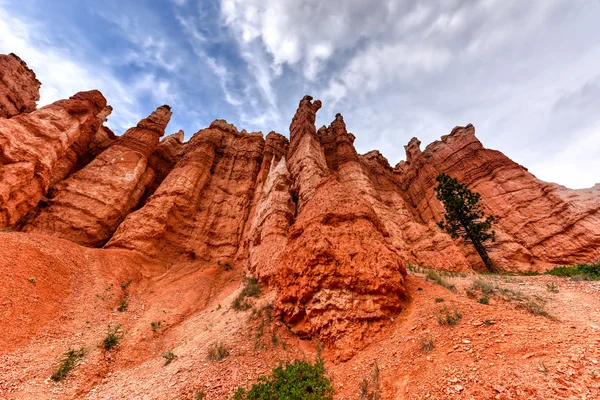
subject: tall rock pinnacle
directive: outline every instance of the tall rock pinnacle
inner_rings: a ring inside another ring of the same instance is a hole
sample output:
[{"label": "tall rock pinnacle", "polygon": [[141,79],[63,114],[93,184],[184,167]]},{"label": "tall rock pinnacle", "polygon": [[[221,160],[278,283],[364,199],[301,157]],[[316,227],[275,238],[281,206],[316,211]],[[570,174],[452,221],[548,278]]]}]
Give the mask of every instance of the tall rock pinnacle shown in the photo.
[{"label": "tall rock pinnacle", "polygon": [[154,179],[154,171],[149,167],[148,159],[157,147],[172,114],[169,106],[161,106],[148,117],[129,130],[96,158],[81,170],[56,185],[48,196],[47,206],[38,209],[36,215],[23,227],[23,231],[43,232],[50,233],[85,245],[100,246],[108,240],[121,222],[136,206]]}]

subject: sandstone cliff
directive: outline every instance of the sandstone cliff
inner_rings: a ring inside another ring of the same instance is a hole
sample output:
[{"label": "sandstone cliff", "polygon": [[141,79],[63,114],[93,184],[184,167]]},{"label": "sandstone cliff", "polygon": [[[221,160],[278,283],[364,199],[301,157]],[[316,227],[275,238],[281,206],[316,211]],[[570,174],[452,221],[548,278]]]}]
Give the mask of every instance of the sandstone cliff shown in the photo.
[{"label": "sandstone cliff", "polygon": [[39,91],[41,84],[36,78],[35,73],[16,55],[12,53],[8,55],[0,54],[0,118],[9,118],[19,114],[33,112],[36,108],[36,103],[40,98]]},{"label": "sandstone cliff", "polygon": [[[148,160],[157,147],[172,114],[168,106],[161,106],[148,117],[139,122],[137,126],[130,129],[121,137],[84,168],[63,181],[55,185],[47,195],[47,204],[40,208],[22,230],[28,232],[42,232],[68,239],[80,244],[92,246],[99,246],[105,243],[128,213],[135,208],[154,178],[154,171],[149,167]],[[98,130],[94,129],[92,134]]]},{"label": "sandstone cliff", "polygon": [[0,227],[13,225],[36,205],[48,189],[57,164],[66,155],[69,148],[79,140],[80,136],[92,133],[98,129],[98,115],[106,106],[106,100],[99,91],[80,92],[67,100],[61,100],[28,114],[20,114],[9,119],[0,118]]},{"label": "sandstone cliff", "polygon": [[497,241],[490,249],[491,258],[505,271],[541,271],[554,265],[593,261],[600,257],[600,184],[588,190],[572,190],[540,180],[499,152],[484,148],[471,125],[459,127],[421,151],[416,137],[406,147],[406,159],[393,168],[378,150],[360,156],[353,147],[355,136],[347,130],[343,116],[338,113],[330,125],[316,130],[315,120],[322,103],[306,95],[300,102],[290,126],[290,139],[277,133],[249,133],[219,119],[184,142],[182,130],[161,140],[171,116],[170,108],[164,105],[119,138],[103,125],[111,109],[98,91],[82,93],[29,113],[0,119],[0,226],[62,237],[88,247],[104,247],[148,256],[167,265],[196,262],[212,265],[233,265],[258,278],[273,290],[276,311],[289,328],[301,337],[317,337],[336,350],[340,360],[349,358],[405,306],[406,264],[419,264],[452,271],[469,271],[483,267],[472,248],[442,232],[436,224],[444,210],[435,196],[436,176],[443,171],[480,193],[486,211],[497,216]]}]

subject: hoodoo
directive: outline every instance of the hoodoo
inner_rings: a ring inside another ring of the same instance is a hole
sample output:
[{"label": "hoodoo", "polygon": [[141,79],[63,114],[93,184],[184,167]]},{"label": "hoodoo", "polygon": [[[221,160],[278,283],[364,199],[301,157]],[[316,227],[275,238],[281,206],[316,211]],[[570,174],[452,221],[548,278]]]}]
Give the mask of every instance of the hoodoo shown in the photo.
[{"label": "hoodoo", "polygon": [[[10,366],[0,376],[0,398],[37,398],[48,390],[49,367],[64,349],[91,348],[77,385],[51,386],[49,393],[67,398],[89,392],[91,398],[203,398],[184,387],[185,381],[214,377],[199,384],[220,399],[232,395],[231,382],[242,384],[283,359],[308,358],[306,349],[321,341],[339,379],[349,383],[335,387],[351,399],[360,379],[362,389],[379,383],[379,364],[385,394],[406,394],[410,385],[429,388],[429,381],[407,379],[412,374],[424,374],[437,379],[450,370],[436,361],[454,358],[466,377],[492,365],[470,393],[475,398],[522,398],[539,392],[528,391],[505,397],[501,384],[482,390],[491,373],[500,382],[516,367],[555,351],[567,355],[573,345],[572,335],[586,342],[577,354],[567,357],[557,381],[580,375],[588,390],[597,378],[597,286],[562,303],[568,324],[562,325],[537,302],[545,292],[559,293],[554,282],[542,280],[544,286],[526,293],[469,275],[485,268],[474,250],[459,238],[453,239],[438,226],[445,208],[435,195],[436,177],[444,172],[477,193],[486,215],[495,215],[496,242],[487,250],[495,266],[506,272],[543,272],[560,265],[595,262],[600,256],[600,185],[576,191],[542,181],[498,151],[484,148],[471,124],[453,130],[422,150],[416,137],[405,146],[406,159],[393,167],[377,149],[360,155],[341,113],[318,131],[314,123],[322,102],[306,95],[300,101],[289,128],[289,138],[279,133],[247,132],[219,119],[185,139],[183,130],[163,138],[173,111],[165,104],[118,137],[104,124],[113,110],[99,90],[87,91],[36,109],[40,83],[19,57],[0,55],[0,321],[7,332],[0,337],[0,350],[13,352],[0,358],[0,365]],[[498,372],[494,363],[510,337],[520,337],[518,346],[504,351],[513,362]],[[122,354],[98,346],[102,335],[125,337]],[[584,299],[591,320],[589,327],[573,316],[572,299]],[[449,284],[434,269],[464,273],[461,283]],[[443,330],[463,317],[457,305],[465,308],[464,329],[455,334]],[[525,318],[548,317],[544,324],[523,329]],[[31,372],[36,384],[23,389],[23,371]],[[455,377],[453,393],[467,392]],[[555,330],[570,339],[553,343]],[[225,348],[222,341],[236,341],[236,347]],[[28,364],[40,354],[45,363]],[[426,278],[414,271],[430,271]],[[237,361],[220,360],[230,354]]]}]

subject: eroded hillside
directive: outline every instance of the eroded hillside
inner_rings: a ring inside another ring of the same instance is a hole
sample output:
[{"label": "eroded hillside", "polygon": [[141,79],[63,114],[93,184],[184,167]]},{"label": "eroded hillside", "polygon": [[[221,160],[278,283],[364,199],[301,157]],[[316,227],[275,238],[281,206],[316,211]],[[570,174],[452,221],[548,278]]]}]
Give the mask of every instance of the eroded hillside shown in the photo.
[{"label": "eroded hillside", "polygon": [[[322,102],[305,95],[291,121],[289,137],[276,133],[247,132],[219,119],[184,142],[183,131],[164,137],[173,110],[165,104],[118,137],[104,124],[112,109],[99,91],[82,92],[36,110],[40,82],[17,56],[0,56],[0,198],[1,256],[0,307],[5,334],[1,338],[0,396],[10,398],[191,398],[203,390],[208,398],[226,398],[283,360],[315,357],[317,340],[321,342],[338,398],[357,398],[362,379],[371,376],[375,361],[379,367],[382,398],[443,398],[447,396],[515,398],[598,394],[598,284],[574,283],[551,277],[518,277],[506,289],[523,295],[506,298],[498,288],[487,294],[488,305],[470,297],[482,264],[473,249],[438,228],[444,208],[435,197],[436,176],[443,171],[480,193],[486,212],[497,216],[497,241],[489,250],[493,262],[506,273],[541,272],[558,265],[592,262],[600,257],[600,186],[578,191],[541,181],[498,151],[486,149],[475,135],[474,126],[458,127],[421,151],[416,137],[406,147],[406,159],[394,167],[377,151],[358,154],[341,115],[318,130],[314,123]],[[60,384],[48,380],[63,351],[84,346],[88,352],[71,377]],[[426,282],[420,273],[406,274],[408,264],[458,273],[452,290]],[[231,305],[243,286],[244,276],[256,277],[262,294],[241,311]],[[123,341],[114,352],[98,347],[109,326],[120,326]],[[215,363],[205,358],[209,347],[220,342],[230,349],[229,357]],[[437,318],[443,307],[463,315],[455,328],[439,324]],[[527,313],[530,300],[548,308],[548,316]],[[166,367],[161,355],[171,349],[178,357]],[[432,340],[434,347],[426,352],[420,342]],[[550,284],[560,287],[558,294],[543,289]]]}]

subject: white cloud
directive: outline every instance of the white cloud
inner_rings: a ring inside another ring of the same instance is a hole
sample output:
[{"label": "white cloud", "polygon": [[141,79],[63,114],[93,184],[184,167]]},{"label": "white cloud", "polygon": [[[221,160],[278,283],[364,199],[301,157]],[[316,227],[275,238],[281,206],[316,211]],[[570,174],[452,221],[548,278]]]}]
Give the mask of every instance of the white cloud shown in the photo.
[{"label": "white cloud", "polygon": [[9,14],[0,4],[0,53],[7,53],[12,52],[20,56],[36,74],[41,83],[39,107],[58,100],[67,98],[80,91],[100,89],[114,108],[113,114],[109,118],[110,124],[120,133],[125,129],[136,124],[140,118],[133,91],[121,84],[115,77],[91,64],[72,58],[72,52],[67,49],[54,46],[44,35],[44,26],[40,24],[22,20]]},{"label": "white cloud", "polygon": [[[286,93],[281,91],[279,79],[289,79],[290,75],[281,74],[282,68],[287,68],[304,78],[303,87],[313,95],[324,99],[324,107],[318,116],[319,123],[329,122],[337,111],[344,112],[347,125],[357,136],[357,148],[362,152],[381,145],[392,164],[404,157],[403,146],[415,134],[426,144],[449,132],[454,126],[474,123],[485,146],[499,149],[544,179],[555,180],[572,187],[592,186],[599,179],[596,171],[566,160],[570,157],[592,159],[599,117],[597,113],[580,111],[599,108],[600,100],[594,96],[579,98],[579,107],[558,111],[554,108],[558,100],[596,78],[600,58],[600,50],[590,32],[598,32],[593,16],[600,12],[600,6],[586,1],[549,0],[544,2],[525,2],[517,0],[425,1],[368,2],[362,1],[334,2],[283,0],[221,0],[223,21],[237,36],[248,61],[257,55],[273,66],[268,80],[279,102]],[[571,165],[559,171],[555,164]],[[289,95],[299,98],[304,92]],[[563,125],[571,128],[558,131]]]}]

